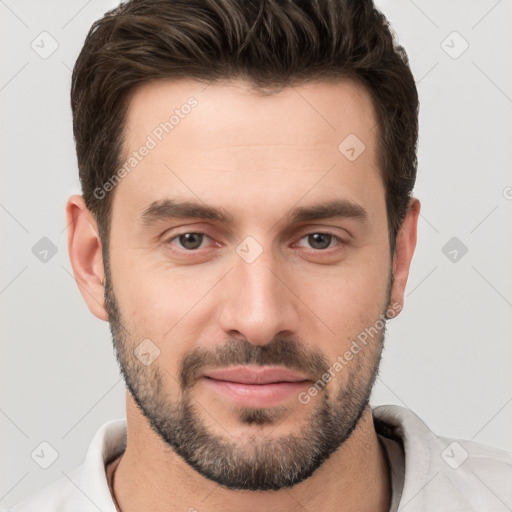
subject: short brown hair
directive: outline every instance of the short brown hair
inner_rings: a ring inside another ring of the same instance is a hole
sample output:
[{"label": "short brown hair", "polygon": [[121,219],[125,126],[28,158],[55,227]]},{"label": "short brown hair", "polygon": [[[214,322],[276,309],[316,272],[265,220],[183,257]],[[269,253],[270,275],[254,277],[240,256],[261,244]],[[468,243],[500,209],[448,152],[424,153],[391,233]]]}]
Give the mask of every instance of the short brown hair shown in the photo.
[{"label": "short brown hair", "polygon": [[405,51],[396,42],[386,19],[369,0],[131,0],[106,13],[92,25],[73,70],[71,92],[73,125],[80,179],[85,203],[97,220],[104,249],[108,247],[113,191],[98,199],[95,191],[110,179],[123,161],[123,128],[130,97],[136,87],[151,80],[188,78],[208,82],[242,77],[257,90],[269,90],[316,80],[351,78],[364,85],[372,97],[378,120],[378,149],[379,165],[386,192],[386,203],[391,249],[394,250],[396,235],[403,220],[416,177],[417,161],[416,151],[418,132],[418,95]]}]

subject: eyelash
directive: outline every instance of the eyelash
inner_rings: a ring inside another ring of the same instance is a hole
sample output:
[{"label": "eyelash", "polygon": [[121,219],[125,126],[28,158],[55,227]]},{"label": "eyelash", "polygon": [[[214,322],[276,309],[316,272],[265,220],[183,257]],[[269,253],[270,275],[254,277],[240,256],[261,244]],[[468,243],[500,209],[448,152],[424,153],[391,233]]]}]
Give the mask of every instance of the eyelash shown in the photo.
[{"label": "eyelash", "polygon": [[[312,235],[317,234],[326,235],[332,237],[333,241],[337,241],[338,243],[336,247],[343,246],[347,244],[347,242],[338,236],[334,234],[329,232],[319,231],[314,231],[309,233],[304,234],[299,240],[299,241]],[[206,233],[198,231],[199,232],[191,231],[186,231],[181,233],[176,234],[164,241],[164,244],[172,245],[171,241],[172,242],[182,236],[188,234],[202,235],[203,237],[210,238]],[[201,248],[187,250],[186,248],[179,249],[172,249],[179,252],[188,253],[192,255],[199,252]],[[310,250],[316,253],[328,253],[334,247],[328,247],[324,249],[317,249],[311,248]]]}]

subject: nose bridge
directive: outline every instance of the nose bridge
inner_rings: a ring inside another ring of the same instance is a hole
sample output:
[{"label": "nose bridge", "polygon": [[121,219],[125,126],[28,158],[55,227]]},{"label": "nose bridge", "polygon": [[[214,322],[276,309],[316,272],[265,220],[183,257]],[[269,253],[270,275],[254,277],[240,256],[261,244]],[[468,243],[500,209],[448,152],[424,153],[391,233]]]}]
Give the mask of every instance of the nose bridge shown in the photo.
[{"label": "nose bridge", "polygon": [[222,327],[224,331],[231,334],[236,331],[253,344],[265,344],[271,341],[275,335],[282,331],[294,331],[296,327],[296,313],[293,301],[294,295],[289,291],[284,283],[284,276],[279,276],[281,266],[270,250],[261,252],[255,260],[241,256],[235,258],[234,268],[227,277],[228,283],[222,307]]}]

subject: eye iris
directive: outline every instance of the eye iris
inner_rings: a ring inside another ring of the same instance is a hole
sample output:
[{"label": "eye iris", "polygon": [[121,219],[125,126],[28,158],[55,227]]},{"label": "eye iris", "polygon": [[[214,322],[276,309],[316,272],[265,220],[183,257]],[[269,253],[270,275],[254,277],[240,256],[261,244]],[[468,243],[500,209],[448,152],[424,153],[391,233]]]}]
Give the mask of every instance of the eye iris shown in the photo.
[{"label": "eye iris", "polygon": [[[203,239],[203,235],[199,233],[186,233],[179,236],[180,243],[184,248],[192,250],[200,247]],[[315,233],[307,236],[312,247],[316,249],[323,249],[328,248],[332,240],[332,235],[321,233]]]},{"label": "eye iris", "polygon": [[332,235],[320,233],[316,233],[314,234],[308,235],[309,242],[313,248],[318,249],[323,249],[327,248],[330,244],[332,239]]},{"label": "eye iris", "polygon": [[201,244],[203,235],[198,233],[186,233],[179,236],[179,241],[182,246],[187,249],[197,249]]}]

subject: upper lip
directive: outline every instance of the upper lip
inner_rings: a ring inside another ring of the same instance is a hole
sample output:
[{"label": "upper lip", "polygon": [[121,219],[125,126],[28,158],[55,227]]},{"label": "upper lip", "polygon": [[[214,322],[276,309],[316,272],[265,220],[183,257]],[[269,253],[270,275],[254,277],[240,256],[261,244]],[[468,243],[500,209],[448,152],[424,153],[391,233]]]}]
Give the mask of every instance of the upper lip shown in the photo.
[{"label": "upper lip", "polygon": [[301,382],[309,379],[304,374],[281,367],[236,366],[222,369],[211,370],[204,373],[204,376],[212,379],[247,384],[265,384],[281,382]]}]

